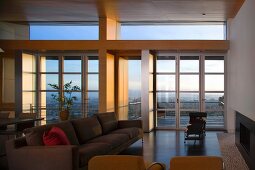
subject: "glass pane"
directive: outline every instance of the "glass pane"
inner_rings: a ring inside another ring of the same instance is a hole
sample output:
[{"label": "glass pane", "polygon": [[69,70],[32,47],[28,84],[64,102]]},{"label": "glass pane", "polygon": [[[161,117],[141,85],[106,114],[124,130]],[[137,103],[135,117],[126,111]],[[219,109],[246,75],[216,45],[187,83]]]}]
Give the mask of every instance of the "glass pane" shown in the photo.
[{"label": "glass pane", "polygon": [[222,128],[224,128],[224,111],[207,111],[207,116],[206,127]]},{"label": "glass pane", "polygon": [[44,117],[47,124],[50,123],[56,122],[60,119],[58,119],[59,111],[59,106],[58,101],[54,100],[52,96],[53,95],[58,95],[58,92],[41,92],[41,117]]},{"label": "glass pane", "polygon": [[141,60],[128,60],[128,90],[129,100],[136,100],[141,97]]},{"label": "glass pane", "polygon": [[59,86],[59,83],[58,78],[59,78],[58,74],[41,74],[41,90],[56,90],[54,89],[50,86],[47,84],[57,84],[55,85]]},{"label": "glass pane", "polygon": [[193,111],[199,111],[199,93],[180,93],[180,124],[182,127],[187,125],[189,122],[189,113]]},{"label": "glass pane", "polygon": [[64,74],[64,84],[69,83],[71,80],[72,82],[72,84],[70,85],[75,86],[79,86],[81,88],[82,87],[81,84],[81,75],[79,74]]},{"label": "glass pane", "polygon": [[[131,120],[140,119],[141,117],[141,101],[136,101],[132,102],[129,102],[128,109],[128,119]],[[125,107],[121,107],[119,108],[124,110],[122,111],[125,111]],[[139,98],[138,100],[140,100]]]},{"label": "glass pane", "polygon": [[205,91],[224,91],[224,75],[205,75]]},{"label": "glass pane", "polygon": [[88,72],[97,72],[98,74],[99,70],[99,61],[97,60],[93,60],[89,59],[88,62]]},{"label": "glass pane", "polygon": [[70,94],[65,93],[63,94],[67,97],[71,96],[69,97],[76,97],[77,100],[75,100],[74,99],[73,104],[70,110],[70,119],[73,119],[82,117],[82,104],[81,100],[82,102],[81,92],[73,92]]},{"label": "glass pane", "polygon": [[59,70],[59,62],[58,57],[41,57],[41,72],[58,72]]},{"label": "glass pane", "polygon": [[31,91],[36,89],[36,74],[32,73],[23,73],[22,76],[22,90],[24,91],[29,90]]},{"label": "glass pane", "polygon": [[90,117],[94,115],[96,113],[98,113],[99,97],[99,93],[97,92],[88,92],[87,107],[87,116]]},{"label": "glass pane", "polygon": [[192,110],[197,111],[199,108],[199,93],[180,93],[180,109],[185,110]]},{"label": "glass pane", "polygon": [[167,24],[163,25],[163,24],[141,25],[132,25],[122,24],[121,27],[121,39],[124,40],[224,40],[225,38],[225,33],[226,31],[225,26],[223,22],[214,22],[216,23],[208,24],[196,24],[182,23],[178,24],[178,23]]},{"label": "glass pane", "polygon": [[[36,58],[35,56],[30,54],[22,53],[22,71],[25,72],[35,72],[36,70]],[[11,61],[10,59],[9,61]]]},{"label": "glass pane", "polygon": [[205,60],[205,73],[224,73],[224,60]]},{"label": "glass pane", "polygon": [[176,97],[176,93],[174,92],[158,92],[157,95],[157,126],[160,127],[168,126],[169,127],[175,127],[176,125],[176,115],[175,111]]},{"label": "glass pane", "polygon": [[30,40],[98,40],[99,34],[98,28],[99,29],[98,25],[65,25],[61,24],[63,25],[31,25],[30,28]]},{"label": "glass pane", "polygon": [[99,83],[98,74],[88,74],[88,90],[98,90],[99,88]]},{"label": "glass pane", "polygon": [[183,73],[187,73],[191,72],[195,73],[193,72],[198,73],[199,71],[199,57],[197,56],[181,56],[180,61],[180,72]]},{"label": "glass pane", "polygon": [[162,72],[167,73],[174,73],[176,68],[175,67],[176,65],[175,61],[175,57],[158,57],[157,60],[157,65],[156,70],[157,68],[156,72],[158,73]]},{"label": "glass pane", "polygon": [[22,111],[25,112],[30,112],[30,109],[33,109],[30,107],[35,106],[36,94],[35,92],[23,92],[22,95]]},{"label": "glass pane", "polygon": [[141,117],[141,60],[128,60],[128,94],[129,102],[127,107],[120,107],[118,108],[120,112],[124,113],[128,112],[128,119],[131,120],[140,119]]},{"label": "glass pane", "polygon": [[170,90],[175,91],[175,75],[157,75],[157,90],[161,90],[170,91]]},{"label": "glass pane", "polygon": [[199,91],[199,75],[180,75],[180,91]]},{"label": "glass pane", "polygon": [[208,111],[223,111],[224,109],[224,93],[205,93],[205,110]]},{"label": "glass pane", "polygon": [[64,72],[81,72],[81,57],[64,57]]}]

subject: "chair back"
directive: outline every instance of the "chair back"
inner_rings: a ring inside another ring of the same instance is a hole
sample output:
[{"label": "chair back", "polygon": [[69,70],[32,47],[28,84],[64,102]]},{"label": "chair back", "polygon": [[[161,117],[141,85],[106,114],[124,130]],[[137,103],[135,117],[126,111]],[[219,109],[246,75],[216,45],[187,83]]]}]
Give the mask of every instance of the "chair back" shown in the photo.
[{"label": "chair back", "polygon": [[221,157],[213,156],[180,156],[178,157],[173,157],[170,161],[170,170],[182,170],[186,169],[191,170],[223,170],[224,168],[224,166],[223,161]]},{"label": "chair back", "polygon": [[32,119],[36,118],[36,113],[21,113],[19,116],[20,119]]},{"label": "chair back", "polygon": [[189,115],[190,119],[189,122],[190,124],[199,123],[206,123],[207,113],[205,112],[190,112]]},{"label": "chair back", "polygon": [[91,159],[90,160],[88,163],[88,170],[145,170],[145,166],[143,158],[140,156],[121,155],[106,155],[104,156],[96,156]]}]

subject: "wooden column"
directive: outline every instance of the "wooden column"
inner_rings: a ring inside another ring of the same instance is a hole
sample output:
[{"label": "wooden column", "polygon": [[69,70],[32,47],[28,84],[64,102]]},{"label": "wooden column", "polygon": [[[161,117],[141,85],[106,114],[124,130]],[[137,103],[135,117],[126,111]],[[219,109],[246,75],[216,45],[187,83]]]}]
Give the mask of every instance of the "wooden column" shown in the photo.
[{"label": "wooden column", "polygon": [[107,53],[107,50],[105,49],[100,49],[99,52],[99,112],[108,112],[116,110],[114,108],[114,56],[111,54]]},{"label": "wooden column", "polygon": [[[115,95],[115,88],[114,81],[115,77],[114,70],[114,55],[108,53],[106,49],[102,46],[101,46],[99,50],[99,112],[106,112],[115,111],[115,103],[114,105],[115,98],[114,93]],[[117,21],[104,17],[100,18],[99,19],[99,40],[105,42],[103,41],[110,40],[114,40],[118,39],[119,35],[119,31],[120,25]]]},{"label": "wooden column", "polygon": [[151,55],[149,50],[142,50],[141,61],[142,68],[141,72],[142,76],[141,93],[141,111],[143,123],[143,127],[145,132],[149,132],[154,128],[153,113],[153,55]]},{"label": "wooden column", "polygon": [[110,18],[106,18],[102,17],[104,18],[99,18],[99,39],[102,40],[115,40],[119,39],[120,31],[120,22],[119,24],[116,20],[108,19]]}]

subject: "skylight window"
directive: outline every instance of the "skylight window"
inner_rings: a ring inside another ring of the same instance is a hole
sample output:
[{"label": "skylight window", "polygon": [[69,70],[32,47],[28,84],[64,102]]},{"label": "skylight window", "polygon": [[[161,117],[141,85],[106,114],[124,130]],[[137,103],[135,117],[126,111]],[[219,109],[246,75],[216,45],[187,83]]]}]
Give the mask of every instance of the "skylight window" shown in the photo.
[{"label": "skylight window", "polygon": [[99,30],[98,25],[31,25],[30,28],[30,40],[98,40],[99,36],[98,34]]},{"label": "skylight window", "polygon": [[199,24],[195,24],[189,23],[181,24],[176,24],[138,24],[122,24],[121,27],[121,39],[124,40],[225,40],[226,31],[224,23],[213,23],[205,24],[207,23]]}]

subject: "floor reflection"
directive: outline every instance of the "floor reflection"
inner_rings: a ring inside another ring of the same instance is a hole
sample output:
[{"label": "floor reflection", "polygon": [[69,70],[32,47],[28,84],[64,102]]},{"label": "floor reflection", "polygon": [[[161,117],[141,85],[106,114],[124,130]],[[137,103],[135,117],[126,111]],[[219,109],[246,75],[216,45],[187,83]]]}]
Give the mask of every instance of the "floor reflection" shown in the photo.
[{"label": "floor reflection", "polygon": [[217,137],[217,133],[223,133],[221,132],[216,132],[210,131],[206,132],[206,135],[203,142],[199,141],[189,140],[184,143],[184,131],[158,130],[153,132],[144,134],[144,141],[143,145],[141,140],[135,143],[130,147],[121,153],[123,155],[127,154],[136,155],[143,155],[145,160],[153,162],[154,161],[165,163],[169,170],[169,162],[172,157],[177,156],[196,156],[200,155],[215,156],[220,156],[221,154],[219,145]]}]

